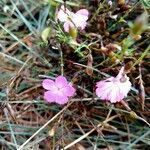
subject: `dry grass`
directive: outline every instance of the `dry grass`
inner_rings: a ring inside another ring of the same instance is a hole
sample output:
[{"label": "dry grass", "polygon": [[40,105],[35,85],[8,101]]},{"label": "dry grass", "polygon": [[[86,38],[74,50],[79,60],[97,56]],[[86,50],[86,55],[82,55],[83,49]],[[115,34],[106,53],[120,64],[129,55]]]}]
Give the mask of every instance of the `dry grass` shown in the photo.
[{"label": "dry grass", "polygon": [[[59,0],[1,0],[0,5],[0,100],[1,109],[0,116],[0,149],[5,150],[26,149],[43,150],[56,150],[60,149],[83,150],[110,150],[135,149],[148,150],[150,145],[150,133],[149,126],[150,106],[149,99],[150,94],[149,49],[149,27],[141,33],[141,39],[137,40],[131,40],[132,27],[129,26],[129,22],[135,23],[135,18],[144,12],[148,11],[149,3],[143,0],[139,2],[135,0],[127,4],[120,5],[116,2],[113,2],[113,7],[109,6],[107,1],[92,0],[90,1],[67,1],[67,7],[73,10],[77,10],[81,8],[88,8],[90,15],[86,29],[78,34],[77,40],[80,44],[76,46],[73,45],[69,36],[63,32],[63,28],[55,19],[55,13],[63,1]],[[120,67],[124,62],[133,87],[126,99],[126,103],[111,104],[100,101],[94,94],[95,87],[94,83],[111,75],[116,75]],[[43,99],[43,90],[41,86],[41,81],[47,76],[53,79],[63,71],[68,80],[73,82],[77,90],[77,95],[65,106],[60,106],[56,104],[48,104]],[[42,32],[46,27],[50,27],[50,32],[44,42],[41,37]],[[114,51],[112,44],[115,44],[122,46],[122,51]],[[114,55],[109,55],[107,51],[105,54],[102,50],[102,45],[112,51]],[[88,63],[90,57],[94,58],[92,64]],[[113,19],[114,15],[117,15],[117,20]]]}]

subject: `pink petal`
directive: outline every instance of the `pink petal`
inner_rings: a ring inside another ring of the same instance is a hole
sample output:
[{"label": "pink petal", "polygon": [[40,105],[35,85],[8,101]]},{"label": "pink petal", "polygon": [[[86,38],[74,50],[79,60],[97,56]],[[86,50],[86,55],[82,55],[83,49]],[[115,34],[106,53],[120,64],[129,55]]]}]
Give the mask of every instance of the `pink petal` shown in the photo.
[{"label": "pink petal", "polygon": [[96,90],[96,95],[103,100],[105,100],[105,93],[104,96],[102,94],[99,89],[98,87]]},{"label": "pink petal", "polygon": [[58,76],[55,80],[56,85],[58,88],[62,88],[68,85],[67,79],[63,76]]},{"label": "pink petal", "polygon": [[99,87],[98,88],[100,93],[105,93],[106,91],[106,94],[109,88],[110,90],[113,86],[113,83],[111,82],[105,82],[105,84],[103,86]]},{"label": "pink petal", "polygon": [[81,22],[80,25],[77,26],[82,30],[84,30],[87,24],[87,22]]},{"label": "pink petal", "polygon": [[117,76],[115,77],[119,79],[123,76],[124,70],[124,65],[120,70]]},{"label": "pink petal", "polygon": [[44,94],[44,99],[48,102],[53,103],[51,102],[55,102],[55,98],[54,94],[50,91],[46,91]]},{"label": "pink petal", "polygon": [[127,81],[122,83],[123,82],[119,82],[115,84],[119,87],[120,90],[120,94],[121,92],[124,96],[125,97],[126,97],[131,88],[131,83],[127,78]]},{"label": "pink petal", "polygon": [[47,90],[51,90],[51,88],[55,85],[54,81],[49,79],[44,79],[46,80],[43,80],[42,84],[43,88]]},{"label": "pink petal", "polygon": [[67,22],[65,22],[63,26],[65,31],[65,32],[69,32],[69,23]]},{"label": "pink petal", "polygon": [[70,21],[66,21],[68,22],[65,22],[63,26],[65,31],[65,32],[69,32],[69,28],[75,28],[74,24]]},{"label": "pink petal", "polygon": [[87,23],[86,22],[88,19],[89,12],[85,9],[82,9],[80,10],[75,13],[73,18],[72,19],[72,20],[76,26],[76,27],[81,29],[82,30],[85,28]]},{"label": "pink petal", "polygon": [[67,8],[65,10],[65,6],[64,8],[63,4],[58,12],[57,17],[61,22],[64,22],[68,20],[68,15],[72,14],[71,13]]},{"label": "pink petal", "polygon": [[128,93],[131,89],[131,85],[132,85],[130,81],[128,79],[124,84],[125,89],[124,90],[125,95],[126,97]]},{"label": "pink petal", "polygon": [[88,20],[89,11],[88,13],[88,10],[84,9],[81,9],[75,13],[83,16],[86,16]]},{"label": "pink petal", "polygon": [[120,91],[118,94],[117,92],[117,97],[116,101],[119,102],[124,99],[124,93],[123,95]]},{"label": "pink petal", "polygon": [[[101,98],[101,99],[110,101],[112,103],[120,102],[125,97],[126,97],[131,88],[131,82],[129,81],[129,77],[125,76],[127,75],[123,75],[124,73],[124,67],[122,67],[117,76],[117,77],[113,78],[115,77],[108,78],[108,79],[97,82],[96,87],[97,87],[96,90],[96,95]],[[120,78],[124,77],[127,79],[123,82],[122,81],[121,83]]]},{"label": "pink petal", "polygon": [[[119,88],[114,84],[112,83],[114,82],[107,82],[103,83],[103,86],[97,88],[96,91],[96,95],[102,99],[103,100],[107,100],[113,103],[117,102],[118,99],[117,94],[119,92]],[[120,98],[119,99],[120,101]]]},{"label": "pink petal", "polygon": [[89,19],[85,16],[79,15],[80,14],[75,14],[73,18],[72,19],[72,20],[77,28],[81,28],[83,30],[84,29],[86,25],[86,20]]},{"label": "pink petal", "polygon": [[101,81],[100,81],[96,83],[96,87],[102,87],[105,83],[105,81],[103,80]]},{"label": "pink petal", "polygon": [[119,88],[114,86],[115,87],[111,88],[110,92],[107,94],[107,98],[111,103],[115,103],[120,100],[123,100],[119,98],[123,98],[118,96],[120,95],[119,91]]},{"label": "pink petal", "polygon": [[65,95],[69,97],[73,96],[75,93],[75,89],[70,85],[68,86],[66,86],[66,87],[62,89],[64,94]]},{"label": "pink petal", "polygon": [[111,92],[111,89],[110,88],[108,89],[104,92],[102,92],[101,99],[109,100],[109,96]]},{"label": "pink petal", "polygon": [[55,102],[61,105],[66,104],[68,101],[68,97],[64,95],[55,95]]},{"label": "pink petal", "polygon": [[112,77],[108,78],[108,79],[97,82],[96,85],[98,87],[102,87],[109,82],[113,81],[114,79],[114,77]]},{"label": "pink petal", "polygon": [[50,91],[46,91],[44,94],[44,98],[47,102],[51,103],[55,102],[56,103],[62,105],[68,102],[68,97],[64,95],[54,94]]}]

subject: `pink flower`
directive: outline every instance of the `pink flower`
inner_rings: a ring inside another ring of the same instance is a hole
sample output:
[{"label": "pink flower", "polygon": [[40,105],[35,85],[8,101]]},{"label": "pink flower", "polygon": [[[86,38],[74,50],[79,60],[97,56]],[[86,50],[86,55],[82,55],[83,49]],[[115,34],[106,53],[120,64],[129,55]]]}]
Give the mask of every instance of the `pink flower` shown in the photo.
[{"label": "pink flower", "polygon": [[96,87],[97,87],[96,90],[96,94],[99,98],[103,100],[107,100],[111,102],[112,103],[120,102],[124,97],[127,97],[127,95],[131,88],[131,82],[129,81],[129,77],[127,77],[127,76],[124,72],[124,68],[123,66],[119,72],[119,74],[115,77],[111,77],[105,80],[104,80],[97,82]]},{"label": "pink flower", "polygon": [[46,101],[51,103],[54,102],[62,105],[68,102],[69,98],[70,97],[74,95],[75,94],[75,90],[70,83],[69,84],[65,77],[61,76],[58,76],[55,80],[56,81],[50,80],[52,79],[47,79],[43,80],[42,84],[43,88],[47,90],[44,94],[44,98]]},{"label": "pink flower", "polygon": [[58,17],[59,21],[64,22],[64,30],[67,32],[69,32],[69,29],[72,28],[80,28],[82,31],[86,26],[86,25],[88,18],[89,13],[88,10],[84,9],[81,9],[75,13],[74,13],[70,11],[62,5],[59,11],[58,10],[57,19]]}]

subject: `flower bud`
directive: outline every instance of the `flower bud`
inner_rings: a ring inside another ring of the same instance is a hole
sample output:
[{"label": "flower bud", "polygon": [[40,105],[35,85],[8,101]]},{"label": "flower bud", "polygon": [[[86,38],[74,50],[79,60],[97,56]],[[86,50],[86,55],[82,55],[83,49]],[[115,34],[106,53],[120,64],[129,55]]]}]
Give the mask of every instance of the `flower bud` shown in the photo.
[{"label": "flower bud", "polygon": [[112,56],[110,59],[112,63],[117,63],[115,62],[119,60],[115,57],[117,56]]},{"label": "flower bud", "polygon": [[130,115],[133,119],[137,119],[138,118],[137,114],[133,111],[132,112],[131,110]]},{"label": "flower bud", "polygon": [[52,137],[56,134],[55,133],[56,128],[54,126],[51,130],[50,129],[48,133],[50,137]]},{"label": "flower bud", "polygon": [[125,4],[125,0],[117,0],[118,5],[124,5]]},{"label": "flower bud", "polygon": [[93,58],[91,54],[88,55],[88,60],[87,65],[88,67],[86,69],[86,73],[90,76],[92,76],[93,72],[92,65],[93,67]]},{"label": "flower bud", "polygon": [[143,37],[140,35],[134,35],[133,38],[136,42],[137,41],[141,39]]},{"label": "flower bud", "polygon": [[78,33],[76,28],[70,27],[69,28],[69,34],[75,41],[77,37],[77,33]]}]

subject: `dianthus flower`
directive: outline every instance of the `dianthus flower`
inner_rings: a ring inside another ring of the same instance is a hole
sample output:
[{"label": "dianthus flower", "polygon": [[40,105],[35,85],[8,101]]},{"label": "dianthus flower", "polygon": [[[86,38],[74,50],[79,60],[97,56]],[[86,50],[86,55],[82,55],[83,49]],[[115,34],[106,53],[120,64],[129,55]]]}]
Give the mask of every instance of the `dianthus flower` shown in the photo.
[{"label": "dianthus flower", "polygon": [[112,103],[121,102],[119,101],[123,100],[123,98],[127,97],[127,95],[131,88],[131,82],[129,81],[129,77],[127,77],[127,76],[124,72],[124,68],[123,66],[119,72],[119,74],[115,77],[111,77],[105,80],[104,80],[97,82],[96,87],[97,87],[96,90],[96,94],[99,98],[103,100],[110,101]]},{"label": "dianthus flower", "polygon": [[52,79],[47,79],[43,80],[42,84],[43,88],[47,90],[44,94],[44,98],[46,101],[51,103],[54,102],[59,104],[62,105],[68,102],[69,98],[70,97],[74,95],[75,94],[75,90],[71,84],[71,83],[68,82],[66,78],[62,76],[58,76],[55,80],[56,81],[50,80]]},{"label": "dianthus flower", "polygon": [[89,13],[88,10],[84,9],[81,9],[75,13],[74,13],[70,11],[62,5],[59,11],[58,10],[57,19],[58,17],[59,21],[64,22],[64,26],[63,26],[65,31],[68,32],[69,32],[69,29],[72,28],[80,28],[82,31],[86,26],[86,25],[88,18]]}]

